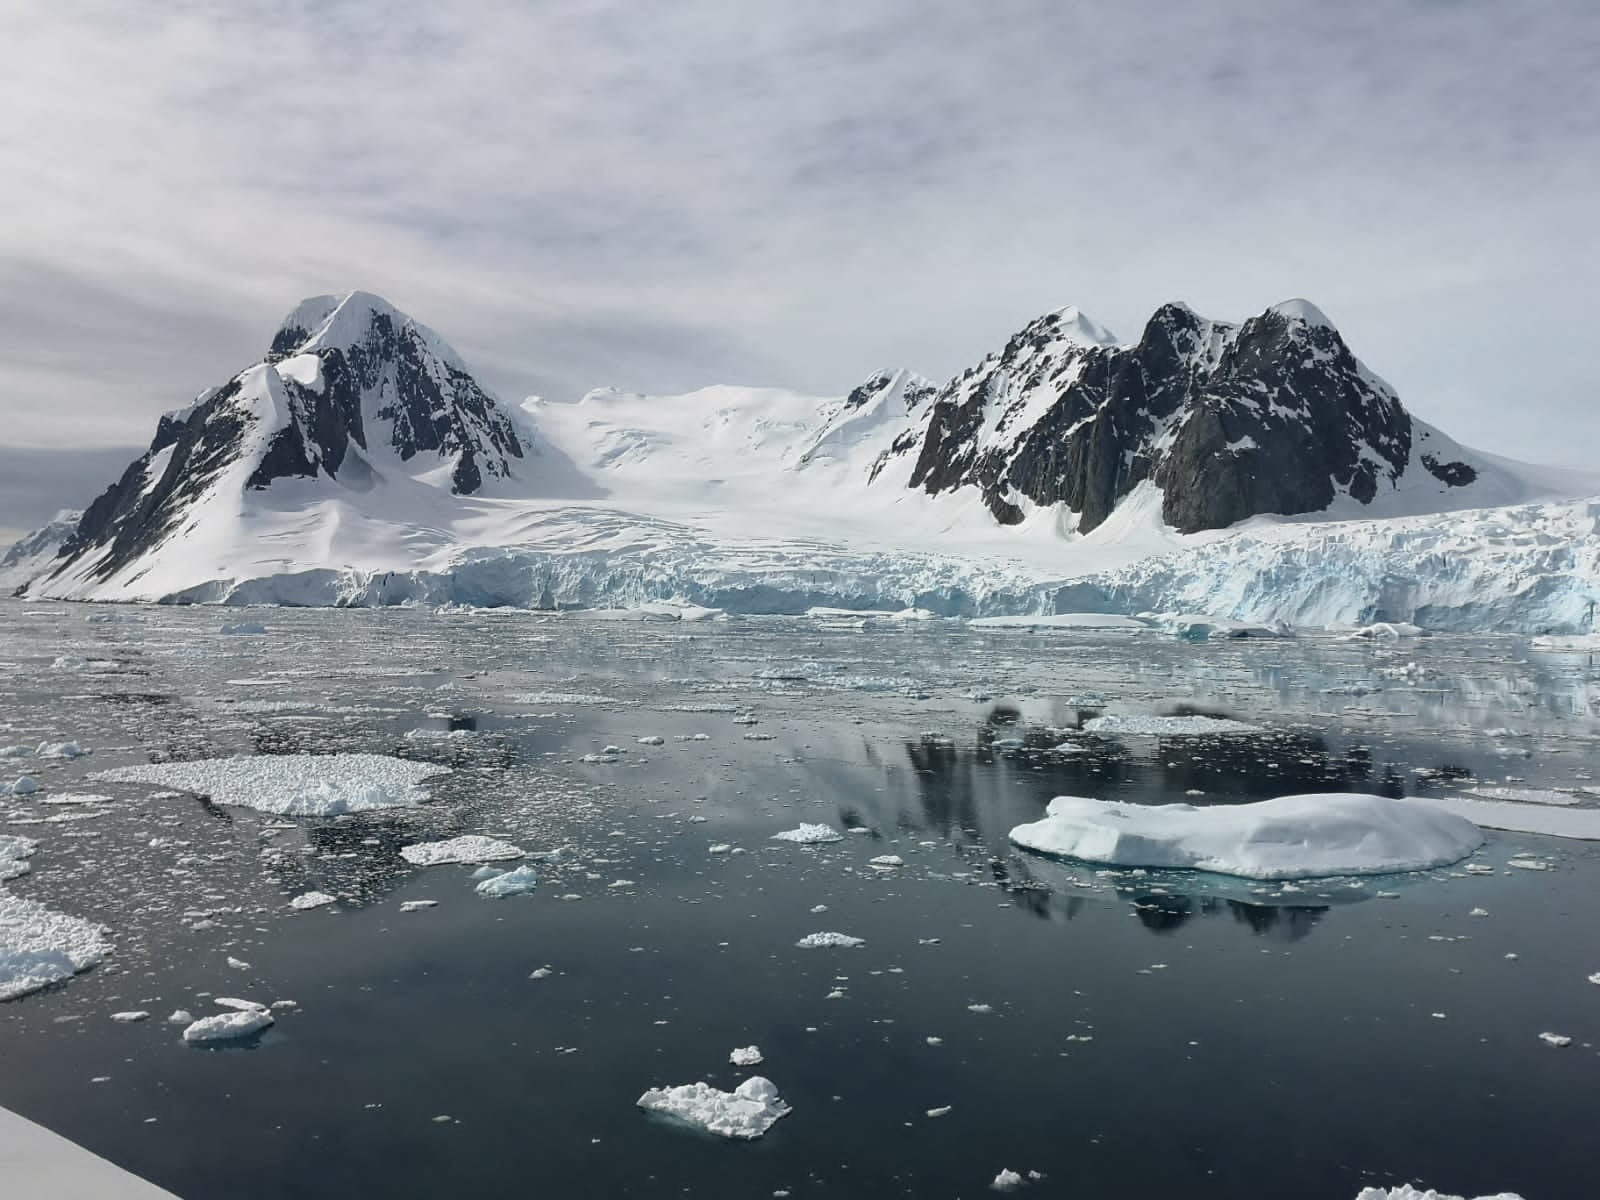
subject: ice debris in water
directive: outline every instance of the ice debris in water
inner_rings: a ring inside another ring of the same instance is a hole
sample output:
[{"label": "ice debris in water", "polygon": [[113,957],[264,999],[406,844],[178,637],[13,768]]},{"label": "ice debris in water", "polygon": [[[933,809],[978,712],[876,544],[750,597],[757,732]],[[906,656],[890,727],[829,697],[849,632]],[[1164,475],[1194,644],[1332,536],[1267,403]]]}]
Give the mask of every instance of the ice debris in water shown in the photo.
[{"label": "ice debris in water", "polygon": [[290,907],[297,910],[308,910],[334,903],[338,901],[336,897],[320,891],[309,891],[295,896],[289,902]]},{"label": "ice debris in water", "polygon": [[523,849],[508,842],[480,835],[466,835],[442,841],[419,843],[401,848],[400,856],[414,865],[434,865],[456,863],[480,863],[524,857]]},{"label": "ice debris in water", "polygon": [[27,775],[22,775],[10,784],[0,783],[0,794],[25,795],[36,793],[41,787],[36,779]]},{"label": "ice debris in water", "polygon": [[1148,736],[1191,736],[1225,734],[1241,734],[1262,732],[1260,726],[1234,720],[1197,715],[1164,716],[1108,715],[1088,720],[1081,728],[1086,732],[1107,735]]},{"label": "ice debris in water", "polygon": [[765,1060],[758,1046],[752,1045],[746,1047],[736,1048],[729,1054],[729,1060],[732,1065],[743,1067],[758,1065]]},{"label": "ice debris in water", "polygon": [[40,743],[33,752],[37,758],[59,759],[74,759],[93,753],[90,749],[83,747],[75,741],[67,741],[58,743]]},{"label": "ice debris in water", "polygon": [[760,1137],[792,1109],[780,1097],[776,1086],[763,1076],[753,1076],[730,1092],[721,1091],[703,1082],[648,1090],[636,1102],[640,1108],[664,1114],[722,1137],[748,1139]]},{"label": "ice debris in water", "polygon": [[410,900],[401,902],[399,908],[402,913],[408,913],[422,911],[437,906],[437,900]]},{"label": "ice debris in water", "polygon": [[[14,999],[59,982],[98,963],[107,951],[103,926],[47,908],[43,904],[16,896],[0,885],[0,1001]],[[26,872],[27,864],[22,861],[36,851],[37,844],[30,839],[13,836],[0,836],[0,884]]]},{"label": "ice debris in water", "polygon": [[239,1009],[201,1018],[191,1023],[183,1030],[182,1037],[186,1043],[197,1044],[246,1038],[264,1030],[275,1023],[270,1013],[261,1009]]},{"label": "ice debris in water", "polygon": [[1194,869],[1250,878],[1287,879],[1410,871],[1446,865],[1464,858],[1484,842],[1484,834],[1470,821],[1420,801],[1356,794],[1309,794],[1235,805],[1200,807],[1183,804],[1148,806],[1066,796],[1050,800],[1045,819],[1013,828],[1009,840],[1027,850],[1116,866]]},{"label": "ice debris in water", "polygon": [[1563,1035],[1550,1032],[1543,1032],[1538,1035],[1540,1040],[1553,1047],[1564,1047],[1570,1045],[1572,1038],[1567,1035]]},{"label": "ice debris in water", "polygon": [[537,876],[532,867],[526,866],[485,879],[476,885],[476,891],[481,897],[498,898],[530,893],[534,891],[537,883]]},{"label": "ice debris in water", "polygon": [[1001,1191],[1011,1191],[1021,1186],[1023,1182],[1022,1175],[1008,1168],[1002,1168],[990,1185],[992,1190]]},{"label": "ice debris in water", "polygon": [[876,868],[891,869],[900,867],[904,865],[904,860],[898,855],[880,855],[869,860],[869,865]]},{"label": "ice debris in water", "polygon": [[799,844],[824,844],[843,840],[843,835],[826,824],[814,823],[801,823],[797,828],[772,835],[771,840],[776,840]]},{"label": "ice debris in water", "polygon": [[143,1010],[116,1011],[109,1015],[112,1021],[120,1023],[132,1023],[141,1022],[149,1018],[150,1012]]},{"label": "ice debris in water", "polygon": [[816,948],[854,948],[865,944],[866,939],[836,932],[816,932],[803,937],[796,942],[796,947],[809,949]]},{"label": "ice debris in water", "polygon": [[328,816],[418,804],[430,797],[420,784],[424,779],[450,772],[448,767],[365,753],[325,754],[266,755],[127,766],[97,772],[90,777],[98,781],[144,783],[207,795],[216,803],[248,807],[269,813],[294,816]]}]

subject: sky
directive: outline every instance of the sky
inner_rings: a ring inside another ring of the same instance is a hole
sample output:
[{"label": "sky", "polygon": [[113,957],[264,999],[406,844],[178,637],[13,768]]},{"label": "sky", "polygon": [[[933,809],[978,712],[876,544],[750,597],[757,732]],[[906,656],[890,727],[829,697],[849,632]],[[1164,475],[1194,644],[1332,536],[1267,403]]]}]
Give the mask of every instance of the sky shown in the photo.
[{"label": "sky", "polygon": [[1130,341],[1159,303],[1180,298],[1208,316],[1239,320],[1289,296],[1312,298],[1415,413],[1470,445],[1536,461],[1594,466],[1600,424],[1600,5],[1591,0],[1099,0],[811,0],[378,3],[373,0],[0,0],[7,68],[0,75],[0,529],[26,528],[107,485],[106,448],[146,444],[156,417],[260,358],[279,320],[304,295],[370,289],[441,332],[502,397],[574,398],[599,385],[666,394],[723,381],[840,394],[879,368],[904,365],[941,380],[983,357],[1034,316],[1070,302]]}]

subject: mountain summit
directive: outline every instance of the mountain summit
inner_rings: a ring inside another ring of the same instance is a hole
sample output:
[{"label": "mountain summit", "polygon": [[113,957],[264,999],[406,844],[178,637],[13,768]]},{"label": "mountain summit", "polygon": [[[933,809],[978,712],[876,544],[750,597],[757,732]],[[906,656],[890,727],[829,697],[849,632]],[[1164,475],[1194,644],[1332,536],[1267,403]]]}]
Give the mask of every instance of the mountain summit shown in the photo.
[{"label": "mountain summit", "polygon": [[366,492],[388,483],[408,483],[459,495],[478,493],[489,480],[509,479],[526,448],[510,415],[471,375],[458,355],[438,335],[371,293],[354,292],[305,300],[281,323],[263,360],[200,395],[192,405],[161,417],[149,449],[87,508],[52,576],[104,580],[170,540],[195,531],[202,518],[243,516],[250,493],[264,491],[279,481],[326,479],[349,491]]},{"label": "mountain summit", "polygon": [[[1019,524],[1029,508],[1064,505],[1076,516],[1078,532],[1091,532],[1142,484],[1160,489],[1162,520],[1181,534],[1221,528],[1256,515],[1320,513],[1347,499],[1362,509],[1401,490],[1437,497],[1476,482],[1480,472],[1459,445],[1408,415],[1393,389],[1356,359],[1331,321],[1309,301],[1291,299],[1239,324],[1207,320],[1179,302],[1158,308],[1135,345],[1119,345],[1073,307],[1035,319],[990,356],[945,385],[873,468],[875,477],[899,457],[911,463],[904,482],[931,495],[973,488],[1000,524]],[[1454,507],[1448,499],[1424,507]]]}]

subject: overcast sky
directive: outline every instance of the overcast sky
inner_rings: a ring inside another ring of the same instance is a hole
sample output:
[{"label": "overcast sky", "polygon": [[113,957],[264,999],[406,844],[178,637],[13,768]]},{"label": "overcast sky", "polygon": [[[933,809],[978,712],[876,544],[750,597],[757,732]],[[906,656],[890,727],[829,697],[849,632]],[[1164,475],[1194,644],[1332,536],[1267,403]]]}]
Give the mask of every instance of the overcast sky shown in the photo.
[{"label": "overcast sky", "polygon": [[695,0],[574,3],[96,0],[0,0],[0,447],[48,447],[54,491],[0,462],[0,527],[14,527],[110,482],[98,457],[80,483],[63,448],[144,444],[158,415],[259,358],[279,318],[303,296],[358,287],[378,292],[445,335],[503,396],[573,397],[602,384],[659,392],[732,381],[840,393],[880,366],[907,365],[942,380],[981,356],[1038,313],[1072,302],[1128,340],[1159,302],[1182,298],[1207,315],[1237,320],[1287,296],[1311,297],[1416,413],[1472,445],[1534,460],[1593,465],[1600,434],[1600,8],[1594,0],[991,0]]}]

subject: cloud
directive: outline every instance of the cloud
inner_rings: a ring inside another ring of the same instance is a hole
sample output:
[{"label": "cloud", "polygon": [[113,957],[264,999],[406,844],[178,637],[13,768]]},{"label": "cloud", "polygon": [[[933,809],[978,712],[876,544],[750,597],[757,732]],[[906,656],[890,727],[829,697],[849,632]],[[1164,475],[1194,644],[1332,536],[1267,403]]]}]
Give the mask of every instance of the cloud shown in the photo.
[{"label": "cloud", "polygon": [[937,377],[956,373],[1039,312],[1072,301],[1127,338],[1160,301],[1181,297],[1208,314],[1236,319],[1292,294],[1312,296],[1423,417],[1498,451],[1567,462],[1600,438],[1600,367],[1589,353],[1589,294],[1600,263],[1590,207],[1600,188],[1600,12],[1589,3],[1218,1],[1190,5],[1012,0],[1002,5],[883,2],[779,6],[693,0],[671,5],[307,2],[33,4],[0,0],[0,19],[14,35],[0,86],[0,413],[11,444],[143,442],[156,415],[258,357],[277,319],[303,295],[361,287],[377,291],[443,332],[501,393],[573,396],[601,384],[662,391],[733,380],[840,393],[876,367],[905,364]]}]

